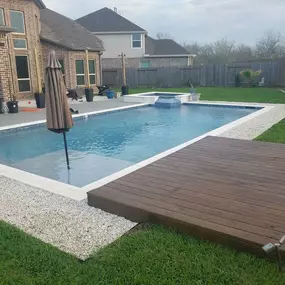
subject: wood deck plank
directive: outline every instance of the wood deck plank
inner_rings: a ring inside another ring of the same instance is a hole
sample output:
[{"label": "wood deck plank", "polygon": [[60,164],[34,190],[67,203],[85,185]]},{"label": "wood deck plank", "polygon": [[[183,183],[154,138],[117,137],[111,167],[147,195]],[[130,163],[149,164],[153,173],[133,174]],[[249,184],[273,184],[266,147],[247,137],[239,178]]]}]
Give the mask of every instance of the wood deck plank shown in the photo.
[{"label": "wood deck plank", "polygon": [[148,221],[162,224],[176,228],[197,237],[210,240],[262,255],[261,247],[268,242],[276,242],[285,232],[285,177],[283,173],[285,166],[285,145],[237,140],[213,137],[208,137],[200,141],[162,159],[121,178],[88,193],[88,203],[103,210],[120,215],[137,222],[143,222]]}]

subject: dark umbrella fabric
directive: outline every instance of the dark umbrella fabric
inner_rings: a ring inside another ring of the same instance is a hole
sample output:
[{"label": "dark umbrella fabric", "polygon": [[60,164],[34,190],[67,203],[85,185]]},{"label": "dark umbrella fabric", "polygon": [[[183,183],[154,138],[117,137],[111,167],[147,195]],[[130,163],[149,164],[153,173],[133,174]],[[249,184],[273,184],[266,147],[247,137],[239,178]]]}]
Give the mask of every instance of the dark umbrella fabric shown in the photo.
[{"label": "dark umbrella fabric", "polygon": [[66,90],[61,69],[61,66],[55,55],[55,51],[51,51],[48,58],[47,66],[45,72],[45,81],[46,103],[47,125],[48,130],[52,131],[56,133],[63,133],[65,146],[66,155],[67,163],[69,169],[69,162],[67,146],[66,138],[66,134],[73,125],[73,122],[68,103],[67,101]]}]

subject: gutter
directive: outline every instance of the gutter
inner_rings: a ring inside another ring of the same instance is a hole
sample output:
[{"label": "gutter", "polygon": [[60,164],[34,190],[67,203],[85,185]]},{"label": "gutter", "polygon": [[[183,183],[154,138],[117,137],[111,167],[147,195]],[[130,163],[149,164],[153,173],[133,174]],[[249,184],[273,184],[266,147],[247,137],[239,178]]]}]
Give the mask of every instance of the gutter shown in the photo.
[{"label": "gutter", "polygon": [[102,87],[103,83],[103,78],[102,63],[102,56],[103,52],[100,52],[99,55],[99,63],[100,77],[100,84]]},{"label": "gutter", "polygon": [[146,34],[147,36],[147,31],[107,31],[105,32],[91,32],[92,34],[97,35],[103,35],[108,34],[106,35],[119,34],[131,34],[135,33]]},{"label": "gutter", "polygon": [[42,0],[35,0],[36,4],[38,5],[40,9],[45,9],[46,7]]}]

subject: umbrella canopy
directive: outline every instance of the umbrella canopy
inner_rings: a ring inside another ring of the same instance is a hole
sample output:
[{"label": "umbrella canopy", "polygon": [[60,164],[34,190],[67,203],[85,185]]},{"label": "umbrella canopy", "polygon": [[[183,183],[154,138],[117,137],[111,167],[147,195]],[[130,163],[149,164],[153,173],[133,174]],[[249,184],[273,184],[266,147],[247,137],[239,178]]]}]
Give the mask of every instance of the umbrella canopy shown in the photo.
[{"label": "umbrella canopy", "polygon": [[45,84],[46,102],[47,124],[47,128],[51,131],[59,133],[67,132],[73,126],[73,122],[68,103],[66,94],[66,90],[61,69],[61,66],[55,55],[55,51],[51,51],[49,55],[46,69],[45,74]]},{"label": "umbrella canopy", "polygon": [[65,149],[67,164],[68,169],[70,169],[67,144],[66,136],[66,132],[73,126],[73,122],[71,114],[67,100],[66,91],[60,64],[55,55],[55,51],[51,51],[48,57],[48,61],[45,73],[45,84],[46,104],[47,122],[47,126],[48,130],[58,133],[63,133]]}]

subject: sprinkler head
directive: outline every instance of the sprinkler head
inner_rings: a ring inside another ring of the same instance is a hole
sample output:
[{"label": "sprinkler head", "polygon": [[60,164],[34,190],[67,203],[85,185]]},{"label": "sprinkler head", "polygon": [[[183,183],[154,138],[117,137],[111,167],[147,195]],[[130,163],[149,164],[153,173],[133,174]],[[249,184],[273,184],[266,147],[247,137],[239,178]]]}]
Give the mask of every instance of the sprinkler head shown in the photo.
[{"label": "sprinkler head", "polygon": [[261,248],[268,254],[272,252],[276,249],[276,245],[272,244],[273,243],[269,243],[265,245]]}]

